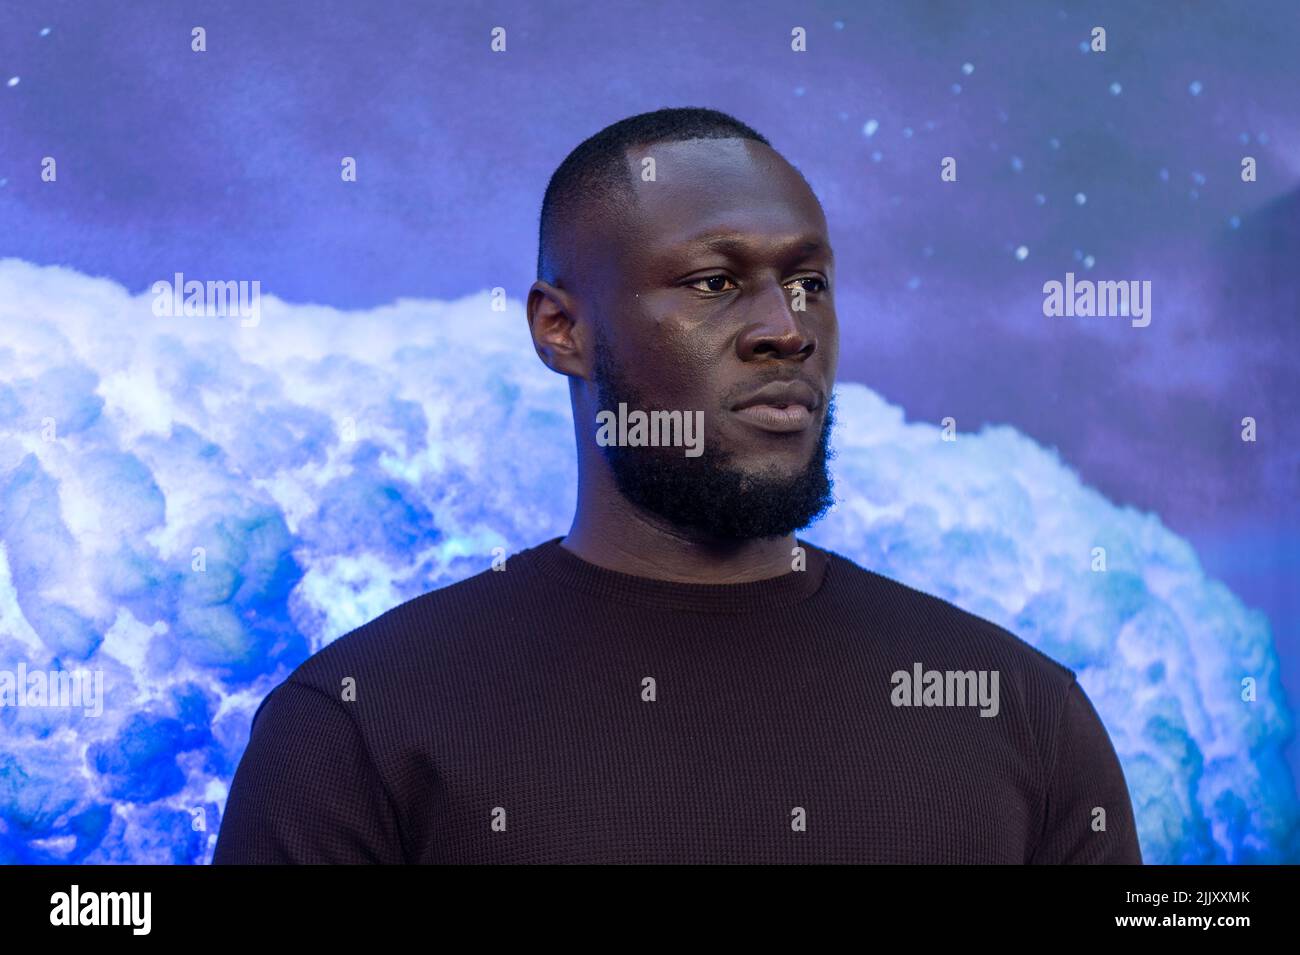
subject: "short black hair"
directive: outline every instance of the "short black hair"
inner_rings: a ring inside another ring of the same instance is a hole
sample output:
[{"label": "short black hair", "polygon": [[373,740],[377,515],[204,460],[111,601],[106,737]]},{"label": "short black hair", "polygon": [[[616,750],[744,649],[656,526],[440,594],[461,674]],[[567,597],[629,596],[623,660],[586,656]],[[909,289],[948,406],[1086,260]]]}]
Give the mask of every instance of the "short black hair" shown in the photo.
[{"label": "short black hair", "polygon": [[625,151],[631,146],[699,139],[741,138],[759,142],[770,147],[770,142],[753,129],[729,114],[707,108],[682,107],[661,109],[632,116],[609,125],[574,148],[552,175],[545,193],[540,214],[537,279],[555,283],[555,237],[576,226],[585,215],[616,215],[629,205],[635,193],[628,181]]}]

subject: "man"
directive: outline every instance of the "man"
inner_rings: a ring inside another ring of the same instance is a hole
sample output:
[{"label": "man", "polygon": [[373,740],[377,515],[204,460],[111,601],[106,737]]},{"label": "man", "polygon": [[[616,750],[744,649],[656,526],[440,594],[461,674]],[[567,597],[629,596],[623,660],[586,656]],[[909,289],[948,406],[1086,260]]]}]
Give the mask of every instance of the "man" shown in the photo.
[{"label": "man", "polygon": [[543,363],[569,379],[579,460],[578,508],[569,534],[521,551],[493,570],[406,602],[317,652],[262,702],[230,793],[215,862],[1030,863],[1141,862],[1126,781],[1106,732],[1073,673],[997,626],[795,537],[832,503],[826,464],[838,346],[832,253],[822,208],[801,175],[750,128],[712,109],[667,109],[619,121],[577,147],[554,174],[543,201],[538,272],[526,305],[533,342]]}]

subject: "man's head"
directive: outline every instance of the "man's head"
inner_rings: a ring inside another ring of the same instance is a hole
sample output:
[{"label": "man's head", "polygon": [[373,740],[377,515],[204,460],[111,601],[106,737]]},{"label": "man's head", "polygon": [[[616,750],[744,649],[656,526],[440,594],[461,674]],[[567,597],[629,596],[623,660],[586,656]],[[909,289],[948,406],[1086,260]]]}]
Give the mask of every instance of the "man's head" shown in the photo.
[{"label": "man's head", "polygon": [[[536,350],[549,367],[570,377],[581,482],[596,494],[612,490],[642,511],[702,539],[733,541],[784,535],[813,521],[831,502],[826,464],[838,339],[832,295],[833,263],[823,210],[805,180],[762,136],[725,114],[703,109],[667,109],[617,122],[578,146],[553,175],[543,203],[537,281],[529,292],[528,313]],[[690,457],[679,447],[597,444],[597,412],[619,410],[620,403],[630,410],[662,410],[703,417],[703,454]]]}]

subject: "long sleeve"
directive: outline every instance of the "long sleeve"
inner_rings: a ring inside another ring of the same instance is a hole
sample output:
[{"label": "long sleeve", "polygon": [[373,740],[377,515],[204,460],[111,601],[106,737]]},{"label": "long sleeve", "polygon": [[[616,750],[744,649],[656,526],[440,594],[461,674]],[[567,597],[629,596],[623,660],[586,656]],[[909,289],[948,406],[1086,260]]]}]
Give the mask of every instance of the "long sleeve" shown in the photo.
[{"label": "long sleeve", "polygon": [[[1141,861],[1128,788],[1107,732],[1070,670],[994,623],[808,544],[805,570],[738,584],[700,584],[639,577],[588,563],[555,538],[511,557],[508,572],[486,571],[404,602],[324,646],[267,696],[253,721],[248,748],[233,779],[216,849],[215,862],[404,862],[414,864],[1001,864]],[[1008,675],[999,698],[955,694],[971,670]],[[886,677],[908,662],[922,695],[888,693]],[[339,699],[342,679],[364,689],[354,703]],[[972,707],[964,712],[901,709],[899,704]]]},{"label": "long sleeve", "polygon": [[213,864],[321,864],[402,863],[404,859],[396,811],[345,704],[308,685],[286,680],[267,695],[253,718],[249,741],[233,779],[214,854]]},{"label": "long sleeve", "polygon": [[[1108,734],[1089,698],[1076,681],[1070,685],[1054,748],[1054,761],[1049,771],[1044,832],[1030,862],[1037,864],[1142,864],[1130,795],[1123,771]],[[1104,810],[1105,830],[1099,830],[1101,816],[1096,810]]]}]

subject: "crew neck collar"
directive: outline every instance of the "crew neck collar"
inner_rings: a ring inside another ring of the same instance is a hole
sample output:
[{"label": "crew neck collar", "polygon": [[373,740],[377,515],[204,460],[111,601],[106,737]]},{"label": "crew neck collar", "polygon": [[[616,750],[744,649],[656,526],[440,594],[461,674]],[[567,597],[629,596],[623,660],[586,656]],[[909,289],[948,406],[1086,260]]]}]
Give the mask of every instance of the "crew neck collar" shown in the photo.
[{"label": "crew neck collar", "polygon": [[794,606],[814,594],[821,586],[830,562],[828,553],[800,539],[796,541],[806,552],[806,568],[766,579],[727,584],[699,584],[657,579],[618,572],[590,562],[564,547],[559,536],[531,548],[528,552],[536,568],[547,578],[568,587],[618,603],[637,605],[657,609],[709,613],[734,613],[778,609]]}]

